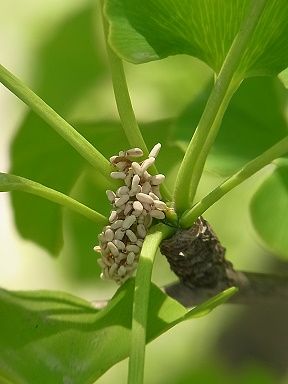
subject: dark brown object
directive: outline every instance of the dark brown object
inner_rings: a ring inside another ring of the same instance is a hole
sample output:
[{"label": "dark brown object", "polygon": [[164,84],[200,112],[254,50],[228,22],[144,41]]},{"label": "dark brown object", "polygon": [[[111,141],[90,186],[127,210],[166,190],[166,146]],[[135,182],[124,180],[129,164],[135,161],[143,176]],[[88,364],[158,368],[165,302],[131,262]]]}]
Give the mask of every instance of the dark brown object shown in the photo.
[{"label": "dark brown object", "polygon": [[173,271],[179,278],[183,284],[191,288],[204,287],[209,288],[213,288],[217,287],[221,290],[233,285],[233,277],[234,273],[232,263],[225,259],[225,249],[220,242],[207,221],[200,216],[193,226],[186,230],[180,229],[170,238],[163,241],[160,247],[161,253],[165,255]]},{"label": "dark brown object", "polygon": [[173,271],[178,277],[180,281],[165,287],[165,292],[187,307],[198,304],[212,297],[231,286],[235,286],[239,288],[239,292],[230,299],[230,302],[237,303],[247,304],[263,302],[288,301],[288,277],[256,273],[235,271],[231,262],[225,260],[225,249],[221,244],[207,221],[200,216],[195,223],[190,229],[184,230],[180,229],[170,238],[163,241],[160,247],[161,253],[165,255]]}]

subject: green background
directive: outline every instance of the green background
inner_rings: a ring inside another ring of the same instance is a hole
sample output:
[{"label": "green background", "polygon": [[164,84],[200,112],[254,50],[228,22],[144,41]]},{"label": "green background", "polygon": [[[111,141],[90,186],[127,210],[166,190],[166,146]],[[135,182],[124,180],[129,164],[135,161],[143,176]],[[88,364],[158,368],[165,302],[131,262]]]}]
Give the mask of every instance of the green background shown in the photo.
[{"label": "green background", "polygon": [[[85,1],[41,3],[31,0],[24,0],[14,9],[8,1],[0,0],[3,10],[0,15],[2,61],[43,97],[48,102],[72,122],[107,156],[128,145],[119,127],[106,60],[99,15],[93,6]],[[225,305],[217,309],[206,317],[182,323],[147,346],[145,381],[150,384],[218,383],[281,383],[286,381],[287,341],[284,337],[288,316],[284,308],[262,308],[257,310]],[[11,214],[11,202],[1,193],[0,200],[3,214],[1,218],[0,273],[0,286],[9,289],[60,289],[93,301],[111,297],[117,288],[113,284],[99,280],[99,271],[93,250],[99,229],[85,219],[33,198],[15,194],[12,201],[17,210],[16,219]],[[173,187],[177,167],[195,124],[212,77],[212,73],[206,65],[188,56],[177,56],[139,66],[125,65],[133,103],[137,117],[143,124],[143,131],[150,147],[159,140],[165,145],[159,159],[159,169],[167,174],[168,184]],[[21,103],[4,90],[1,101],[5,111],[0,116],[3,135],[1,142],[1,171],[9,170],[8,146],[12,142],[9,152],[13,157],[12,170],[22,176],[29,177],[65,192],[70,190],[71,195],[104,213],[109,209],[104,192],[103,181],[63,142],[38,119],[27,111]],[[223,176],[229,174],[257,154],[253,142],[257,143],[256,148],[265,149],[267,145],[266,137],[280,139],[286,132],[283,116],[275,115],[274,100],[279,96],[283,103],[287,103],[281,84],[265,79],[256,79],[244,84],[228,112],[221,139],[212,150],[198,195],[202,196],[221,181]],[[226,196],[205,214],[227,250],[227,258],[232,261],[237,269],[260,271],[284,271],[288,267],[263,248],[252,226],[249,210],[250,199],[264,178],[273,170],[268,167]],[[251,132],[249,126],[251,110],[253,117],[262,116],[259,126],[277,121],[277,128],[271,134],[253,131],[253,138],[247,144],[242,128]],[[97,383],[125,383],[128,364],[124,361],[111,369]],[[156,261],[153,280],[161,286],[174,279],[165,260],[159,255]],[[227,158],[222,158],[220,149],[228,143],[232,143],[227,149]],[[240,135],[240,139],[231,139],[231,125]],[[27,240],[23,240],[15,229],[15,222]],[[59,256],[53,258],[42,247]],[[37,240],[39,247],[30,242],[31,237]],[[60,243],[64,239],[65,247],[60,252]],[[156,120],[161,120],[161,124],[151,124]],[[249,106],[243,112],[243,104]],[[61,219],[64,223],[61,235]]]}]

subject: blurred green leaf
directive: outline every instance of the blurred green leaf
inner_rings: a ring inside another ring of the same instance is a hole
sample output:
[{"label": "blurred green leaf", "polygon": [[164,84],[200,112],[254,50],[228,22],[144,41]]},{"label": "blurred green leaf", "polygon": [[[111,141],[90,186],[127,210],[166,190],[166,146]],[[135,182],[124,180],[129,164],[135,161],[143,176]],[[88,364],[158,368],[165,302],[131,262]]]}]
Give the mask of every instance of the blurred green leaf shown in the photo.
[{"label": "blurred green leaf", "polygon": [[256,384],[274,384],[278,381],[276,377],[277,376],[267,364],[262,366],[259,364],[250,362],[247,366],[243,366],[235,372],[224,365],[222,361],[220,363],[218,360],[216,365],[215,359],[210,363],[206,360],[203,365],[187,369],[187,372],[178,377],[173,384],[189,384],[194,383],[217,384],[229,384],[232,382],[235,384],[251,383]]},{"label": "blurred green leaf", "polygon": [[[94,7],[89,6],[79,12],[68,19],[55,31],[53,36],[42,47],[39,53],[38,63],[40,70],[38,90],[38,94],[54,108],[63,115],[67,115],[75,103],[93,83],[102,76],[104,70],[95,48],[94,33]],[[64,193],[68,194],[82,169],[84,162],[80,156],[42,120],[30,111],[23,121],[13,141],[11,151],[11,159],[12,167],[11,172],[34,180]],[[62,247],[61,213],[59,208],[38,198],[26,195],[13,193],[12,200],[17,228],[23,237],[32,240],[46,249],[53,254],[57,254]]]},{"label": "blurred green leaf", "polygon": [[288,167],[287,160],[285,160],[279,164],[272,174],[267,177],[256,192],[251,202],[250,209],[253,224],[257,233],[260,237],[262,242],[275,254],[287,259],[288,257]]},{"label": "blurred green leaf", "polygon": [[[114,50],[123,58],[134,63],[141,63],[161,59],[170,55],[181,54],[186,54],[194,56],[205,62],[218,73],[233,40],[239,29],[242,20],[247,10],[248,0],[192,0],[188,1],[178,0],[145,0],[106,0],[106,14],[110,23],[110,43]],[[255,31],[250,40],[248,48],[243,56],[239,70],[247,75],[276,74],[288,66],[288,26],[287,22],[288,14],[288,4],[286,0],[273,1],[269,0]]]},{"label": "blurred green leaf", "polygon": [[[65,141],[60,138],[49,127],[43,126],[41,132],[35,136],[32,130],[28,135],[28,130],[19,134],[13,146],[14,152],[12,170],[21,175],[29,175],[32,180],[39,181],[43,184],[58,190],[69,195],[72,188],[80,175],[87,167],[85,162]],[[57,254],[60,250],[63,244],[61,207],[55,205],[37,197],[15,193],[13,195],[13,206],[18,230],[22,236],[35,242],[46,249],[52,254]],[[120,150],[124,139],[120,125],[112,122],[101,122],[93,124],[79,124],[77,127],[78,131],[97,147],[102,153],[110,155],[109,147],[113,154],[116,149]],[[27,142],[29,148],[29,138],[33,143],[36,137],[40,140],[34,150],[28,151],[26,144]],[[101,211],[104,207],[99,207]],[[112,142],[111,137],[115,138]]]},{"label": "blurred green leaf", "polygon": [[[100,255],[94,252],[93,248],[98,242],[98,234],[102,231],[103,227],[88,221],[78,215],[76,215],[70,210],[66,210],[64,217],[65,239],[63,251],[64,263],[63,273],[67,274],[74,279],[81,279],[82,283],[84,279],[91,280],[95,284],[100,275],[100,269],[96,260]],[[104,179],[96,174],[94,169],[89,168],[82,174],[73,189],[72,194],[74,198],[79,199],[87,205],[98,209],[107,218],[110,210],[110,205],[107,200],[105,183]]]},{"label": "blurred green leaf", "polygon": [[32,194],[43,198],[53,202],[67,208],[72,210],[77,213],[82,215],[100,225],[107,225],[107,218],[86,206],[66,195],[31,180],[14,175],[9,174],[0,172],[0,192],[20,191]]},{"label": "blurred green leaf", "polygon": [[[25,383],[33,384],[69,383],[77,384],[92,383],[114,364],[128,356],[130,348],[130,333],[134,285],[135,280],[131,279],[117,291],[114,297],[102,311],[98,310],[86,301],[65,293],[44,291],[26,292],[12,292],[0,290],[0,299],[1,325],[0,332],[0,375],[16,384]],[[147,341],[149,342],[185,318],[187,310],[178,303],[167,296],[153,284],[151,290],[149,308]],[[222,302],[220,293],[218,303]],[[198,312],[196,307],[194,315]]]},{"label": "blurred green leaf", "polygon": [[281,80],[285,87],[288,88],[288,68],[285,69],[285,70],[281,72],[278,76],[280,80]]},{"label": "blurred green leaf", "polygon": [[[260,77],[245,80],[233,98],[223,119],[221,128],[207,160],[206,166],[208,170],[215,172],[221,175],[230,175],[240,169],[243,165],[257,156],[281,139],[287,135],[288,131],[284,111],[284,107],[287,102],[288,97],[288,93],[278,80],[266,77]],[[193,132],[197,125],[204,108],[208,95],[208,90],[197,98],[198,99],[188,106],[175,124],[174,139],[177,145],[185,151]]]}]

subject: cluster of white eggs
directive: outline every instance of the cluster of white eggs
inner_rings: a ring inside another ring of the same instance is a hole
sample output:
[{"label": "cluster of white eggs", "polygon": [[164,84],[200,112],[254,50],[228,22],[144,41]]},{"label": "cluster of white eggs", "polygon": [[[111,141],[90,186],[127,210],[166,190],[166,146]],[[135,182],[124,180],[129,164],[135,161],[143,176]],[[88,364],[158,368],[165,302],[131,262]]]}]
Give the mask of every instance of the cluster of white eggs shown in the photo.
[{"label": "cluster of white eggs", "polygon": [[111,164],[115,167],[115,171],[111,173],[111,178],[122,180],[124,185],[119,187],[116,192],[109,190],[106,191],[107,196],[113,207],[109,219],[109,225],[105,226],[98,237],[99,241],[99,246],[94,247],[95,251],[102,253],[98,261],[102,269],[101,277],[104,279],[110,279],[115,281],[120,284],[126,281],[133,273],[137,267],[140,253],[147,232],[152,223],[153,218],[158,219],[164,219],[167,208],[166,204],[161,200],[160,185],[166,177],[162,174],[152,175],[148,172],[148,168],[153,165],[162,145],[158,143],[153,148],[149,154],[148,158],[140,162],[135,160],[143,155],[142,149],[136,148],[130,149],[126,151],[120,151],[119,154],[110,158]]}]

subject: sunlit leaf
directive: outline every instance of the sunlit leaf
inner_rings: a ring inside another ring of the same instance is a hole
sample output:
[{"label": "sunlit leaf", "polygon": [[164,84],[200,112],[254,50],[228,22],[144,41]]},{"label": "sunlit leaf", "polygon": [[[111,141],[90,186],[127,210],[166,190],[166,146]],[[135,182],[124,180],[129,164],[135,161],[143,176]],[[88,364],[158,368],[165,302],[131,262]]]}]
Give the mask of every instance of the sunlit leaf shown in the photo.
[{"label": "sunlit leaf", "polygon": [[[93,382],[114,364],[128,356],[130,348],[130,332],[134,285],[135,281],[131,280],[121,287],[107,307],[100,311],[86,301],[65,293],[44,291],[26,292],[12,292],[0,290],[0,299],[1,324],[0,333],[0,375],[16,384],[25,383],[36,384],[40,382],[44,384],[59,383],[88,384]],[[156,286],[152,285],[150,297],[148,324],[148,341],[152,340],[179,322],[185,319],[186,309],[177,302],[167,296]],[[223,301],[220,294],[214,303],[209,304],[214,308],[215,304]],[[198,309],[193,309],[195,316]],[[205,309],[210,309],[208,304]]]},{"label": "sunlit leaf", "polygon": [[288,165],[284,163],[285,159],[274,171],[273,173],[266,178],[253,197],[250,208],[252,220],[254,226],[263,244],[275,254],[287,259],[288,259]]},{"label": "sunlit leaf", "polygon": [[281,72],[278,76],[280,80],[281,80],[285,87],[288,88],[288,68],[285,69],[285,70]]},{"label": "sunlit leaf", "polygon": [[[245,15],[250,1],[246,0],[191,0],[187,1],[179,0],[145,0],[106,0],[106,13],[111,26],[110,35],[110,42],[114,50],[123,58],[134,63],[141,63],[161,59],[170,55],[181,54],[186,54],[194,56],[205,62],[213,69],[218,72]],[[288,4],[286,0],[273,1],[269,0],[267,4],[240,64],[240,70],[247,75],[268,74],[276,74],[288,66],[288,43],[287,39],[288,29]]]}]

